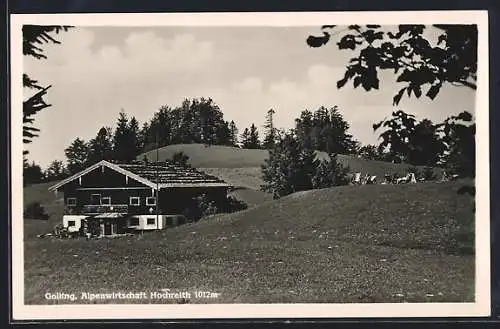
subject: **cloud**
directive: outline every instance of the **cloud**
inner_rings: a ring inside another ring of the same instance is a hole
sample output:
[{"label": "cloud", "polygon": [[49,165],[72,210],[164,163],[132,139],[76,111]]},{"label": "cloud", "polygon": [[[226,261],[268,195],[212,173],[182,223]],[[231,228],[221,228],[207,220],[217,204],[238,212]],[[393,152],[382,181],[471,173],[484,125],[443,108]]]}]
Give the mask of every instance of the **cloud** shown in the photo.
[{"label": "cloud", "polygon": [[100,127],[113,125],[118,113],[122,108],[142,121],[146,120],[159,105],[179,99],[178,95],[182,90],[182,86],[187,84],[195,88],[197,84],[204,84],[210,78],[204,73],[215,52],[210,42],[200,40],[189,34],[175,35],[169,39],[160,37],[151,31],[131,33],[120,45],[107,45],[91,50],[96,38],[95,32],[82,28],[78,28],[60,35],[61,45],[48,44],[43,47],[48,58],[44,60],[25,59],[24,66],[27,73],[44,85],[53,85],[45,100],[53,106],[37,114],[35,124],[44,132],[27,147],[33,159],[38,159],[44,165],[56,158],[60,159],[64,157],[63,149],[77,136],[87,139],[92,138]]}]

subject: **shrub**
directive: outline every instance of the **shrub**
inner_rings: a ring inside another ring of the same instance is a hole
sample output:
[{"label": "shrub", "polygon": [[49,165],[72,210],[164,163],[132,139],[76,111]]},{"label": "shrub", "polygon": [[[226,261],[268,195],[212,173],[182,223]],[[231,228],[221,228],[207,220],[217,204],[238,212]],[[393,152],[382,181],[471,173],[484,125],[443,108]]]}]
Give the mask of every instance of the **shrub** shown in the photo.
[{"label": "shrub", "polygon": [[429,167],[428,166],[424,168],[422,172],[422,177],[427,181],[437,180],[436,179],[437,177],[435,172],[434,169],[435,168]]},{"label": "shrub", "polygon": [[179,151],[181,152],[176,152],[173,154],[172,161],[174,163],[184,167],[189,167],[188,160],[189,162],[189,156],[185,154],[183,153],[185,152]]},{"label": "shrub", "polygon": [[323,160],[318,163],[315,174],[312,178],[312,184],[314,189],[328,188],[336,186],[349,185],[349,167],[341,164],[338,160],[336,155],[330,155],[330,160]]},{"label": "shrub", "polygon": [[228,196],[227,199],[226,209],[224,209],[224,211],[230,213],[239,211],[244,210],[248,208],[248,205],[243,201],[239,200],[232,196]]},{"label": "shrub", "polygon": [[330,159],[326,160],[322,160],[316,159],[316,155],[313,149],[305,147],[298,140],[293,131],[291,131],[280,138],[271,150],[269,150],[269,156],[261,167],[264,184],[260,187],[262,191],[271,193],[274,199],[296,192],[320,188],[324,188],[342,185],[347,185],[349,181],[348,176],[349,168],[345,167],[338,161],[335,154],[330,154]]},{"label": "shrub", "polygon": [[39,202],[31,202],[31,203],[27,205],[24,211],[24,217],[27,218],[35,219],[48,220],[49,216]]}]

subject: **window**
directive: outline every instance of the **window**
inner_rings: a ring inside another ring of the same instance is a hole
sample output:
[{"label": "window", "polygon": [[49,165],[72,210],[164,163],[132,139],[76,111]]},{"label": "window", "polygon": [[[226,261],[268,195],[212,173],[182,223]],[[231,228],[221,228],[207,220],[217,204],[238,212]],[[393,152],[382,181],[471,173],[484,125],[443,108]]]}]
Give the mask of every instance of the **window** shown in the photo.
[{"label": "window", "polygon": [[101,205],[111,205],[111,198],[109,197],[102,197],[101,200]]},{"label": "window", "polygon": [[70,220],[72,221],[68,221],[68,227],[74,227],[76,225],[74,220]]},{"label": "window", "polygon": [[146,200],[146,205],[151,206],[155,206],[156,204],[156,197],[147,197]]},{"label": "window", "polygon": [[140,197],[130,197],[129,200],[129,204],[135,206],[139,206],[140,204]]},{"label": "window", "polygon": [[139,218],[131,218],[130,221],[130,226],[139,226],[140,222],[139,224]]},{"label": "window", "polygon": [[155,218],[147,218],[147,225],[155,225],[156,223]]},{"label": "window", "polygon": [[67,205],[71,206],[75,206],[76,204],[76,198],[70,197],[72,198],[67,198]]},{"label": "window", "polygon": [[100,205],[101,203],[101,195],[99,194],[91,194],[90,203],[92,205]]}]

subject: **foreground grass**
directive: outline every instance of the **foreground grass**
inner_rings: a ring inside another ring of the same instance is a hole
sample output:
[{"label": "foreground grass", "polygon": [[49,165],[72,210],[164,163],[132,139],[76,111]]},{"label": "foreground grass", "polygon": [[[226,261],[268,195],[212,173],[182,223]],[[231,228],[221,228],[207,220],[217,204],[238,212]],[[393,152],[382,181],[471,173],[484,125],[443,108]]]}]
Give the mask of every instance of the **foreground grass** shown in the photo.
[{"label": "foreground grass", "polygon": [[[192,299],[187,302],[240,303],[339,302],[461,302],[474,300],[474,233],[473,202],[469,196],[455,194],[463,182],[451,182],[442,184],[430,183],[400,186],[369,185],[360,187],[343,187],[298,193],[276,201],[269,201],[243,212],[215,217],[168,230],[130,237],[86,241],[72,240],[38,239],[25,234],[25,299],[28,304],[50,303],[43,297],[46,292],[80,293],[85,291],[95,293],[105,292],[154,291],[165,288],[181,291],[205,290],[220,293],[219,299]],[[156,302],[181,302],[177,300],[112,300],[107,303]]]}]

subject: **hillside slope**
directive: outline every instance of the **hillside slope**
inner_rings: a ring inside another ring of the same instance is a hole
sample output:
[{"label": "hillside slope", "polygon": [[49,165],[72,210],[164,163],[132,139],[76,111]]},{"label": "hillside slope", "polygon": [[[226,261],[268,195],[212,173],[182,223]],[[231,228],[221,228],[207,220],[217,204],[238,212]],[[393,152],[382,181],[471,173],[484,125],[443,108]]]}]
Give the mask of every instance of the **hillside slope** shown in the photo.
[{"label": "hillside slope", "polygon": [[57,200],[62,198],[62,194],[58,194],[57,198],[54,192],[49,192],[48,188],[58,183],[58,181],[44,183],[28,185],[23,188],[23,205],[25,206],[33,202],[38,202],[45,205],[49,205],[57,202]]},{"label": "hillside slope", "polygon": [[[199,168],[259,168],[268,157],[268,150],[254,150],[223,146],[205,146],[201,144],[178,144],[163,147],[158,150],[158,157],[159,161],[164,161],[172,158],[173,154],[177,152],[183,152],[189,156],[189,163],[193,166]],[[373,175],[383,176],[385,174],[389,174],[396,173],[402,175],[406,174],[408,170],[411,166],[407,164],[396,164],[387,162],[370,160],[344,155],[338,155],[339,159],[344,165],[348,165],[352,172],[356,172],[369,173]],[[145,154],[150,161],[155,161],[157,154],[156,149],[137,156],[137,160],[142,160]],[[328,155],[324,152],[317,151],[317,157],[320,159],[327,159]]]},{"label": "hillside slope", "polygon": [[355,243],[389,245],[397,247],[438,250],[454,253],[473,253],[474,221],[473,205],[474,201],[470,195],[456,193],[463,186],[473,182],[461,181],[442,183],[426,183],[402,185],[380,185],[348,186],[299,192],[278,200],[266,202],[256,208],[234,214],[220,215],[203,223],[198,229],[204,234],[237,234],[241,237],[258,238],[269,240],[278,240],[292,236],[298,240],[307,240],[326,232],[325,236],[333,240],[351,241]]},{"label": "hillside slope", "polygon": [[[471,302],[474,298],[474,257],[472,247],[474,239],[473,200],[467,195],[457,195],[456,191],[464,182],[404,185],[385,185],[350,186],[296,193],[280,200],[268,201],[252,209],[232,214],[215,216],[198,222],[140,236],[112,239],[55,241],[48,239],[28,239],[25,246],[26,303],[48,303],[42,296],[47,291],[73,291],[77,281],[79,291],[152,291],[166,287],[183,290],[201,289],[220,293],[222,297],[212,300],[191,300],[192,303],[223,303],[372,302]],[[107,278],[106,282],[101,281],[104,274]]]}]

